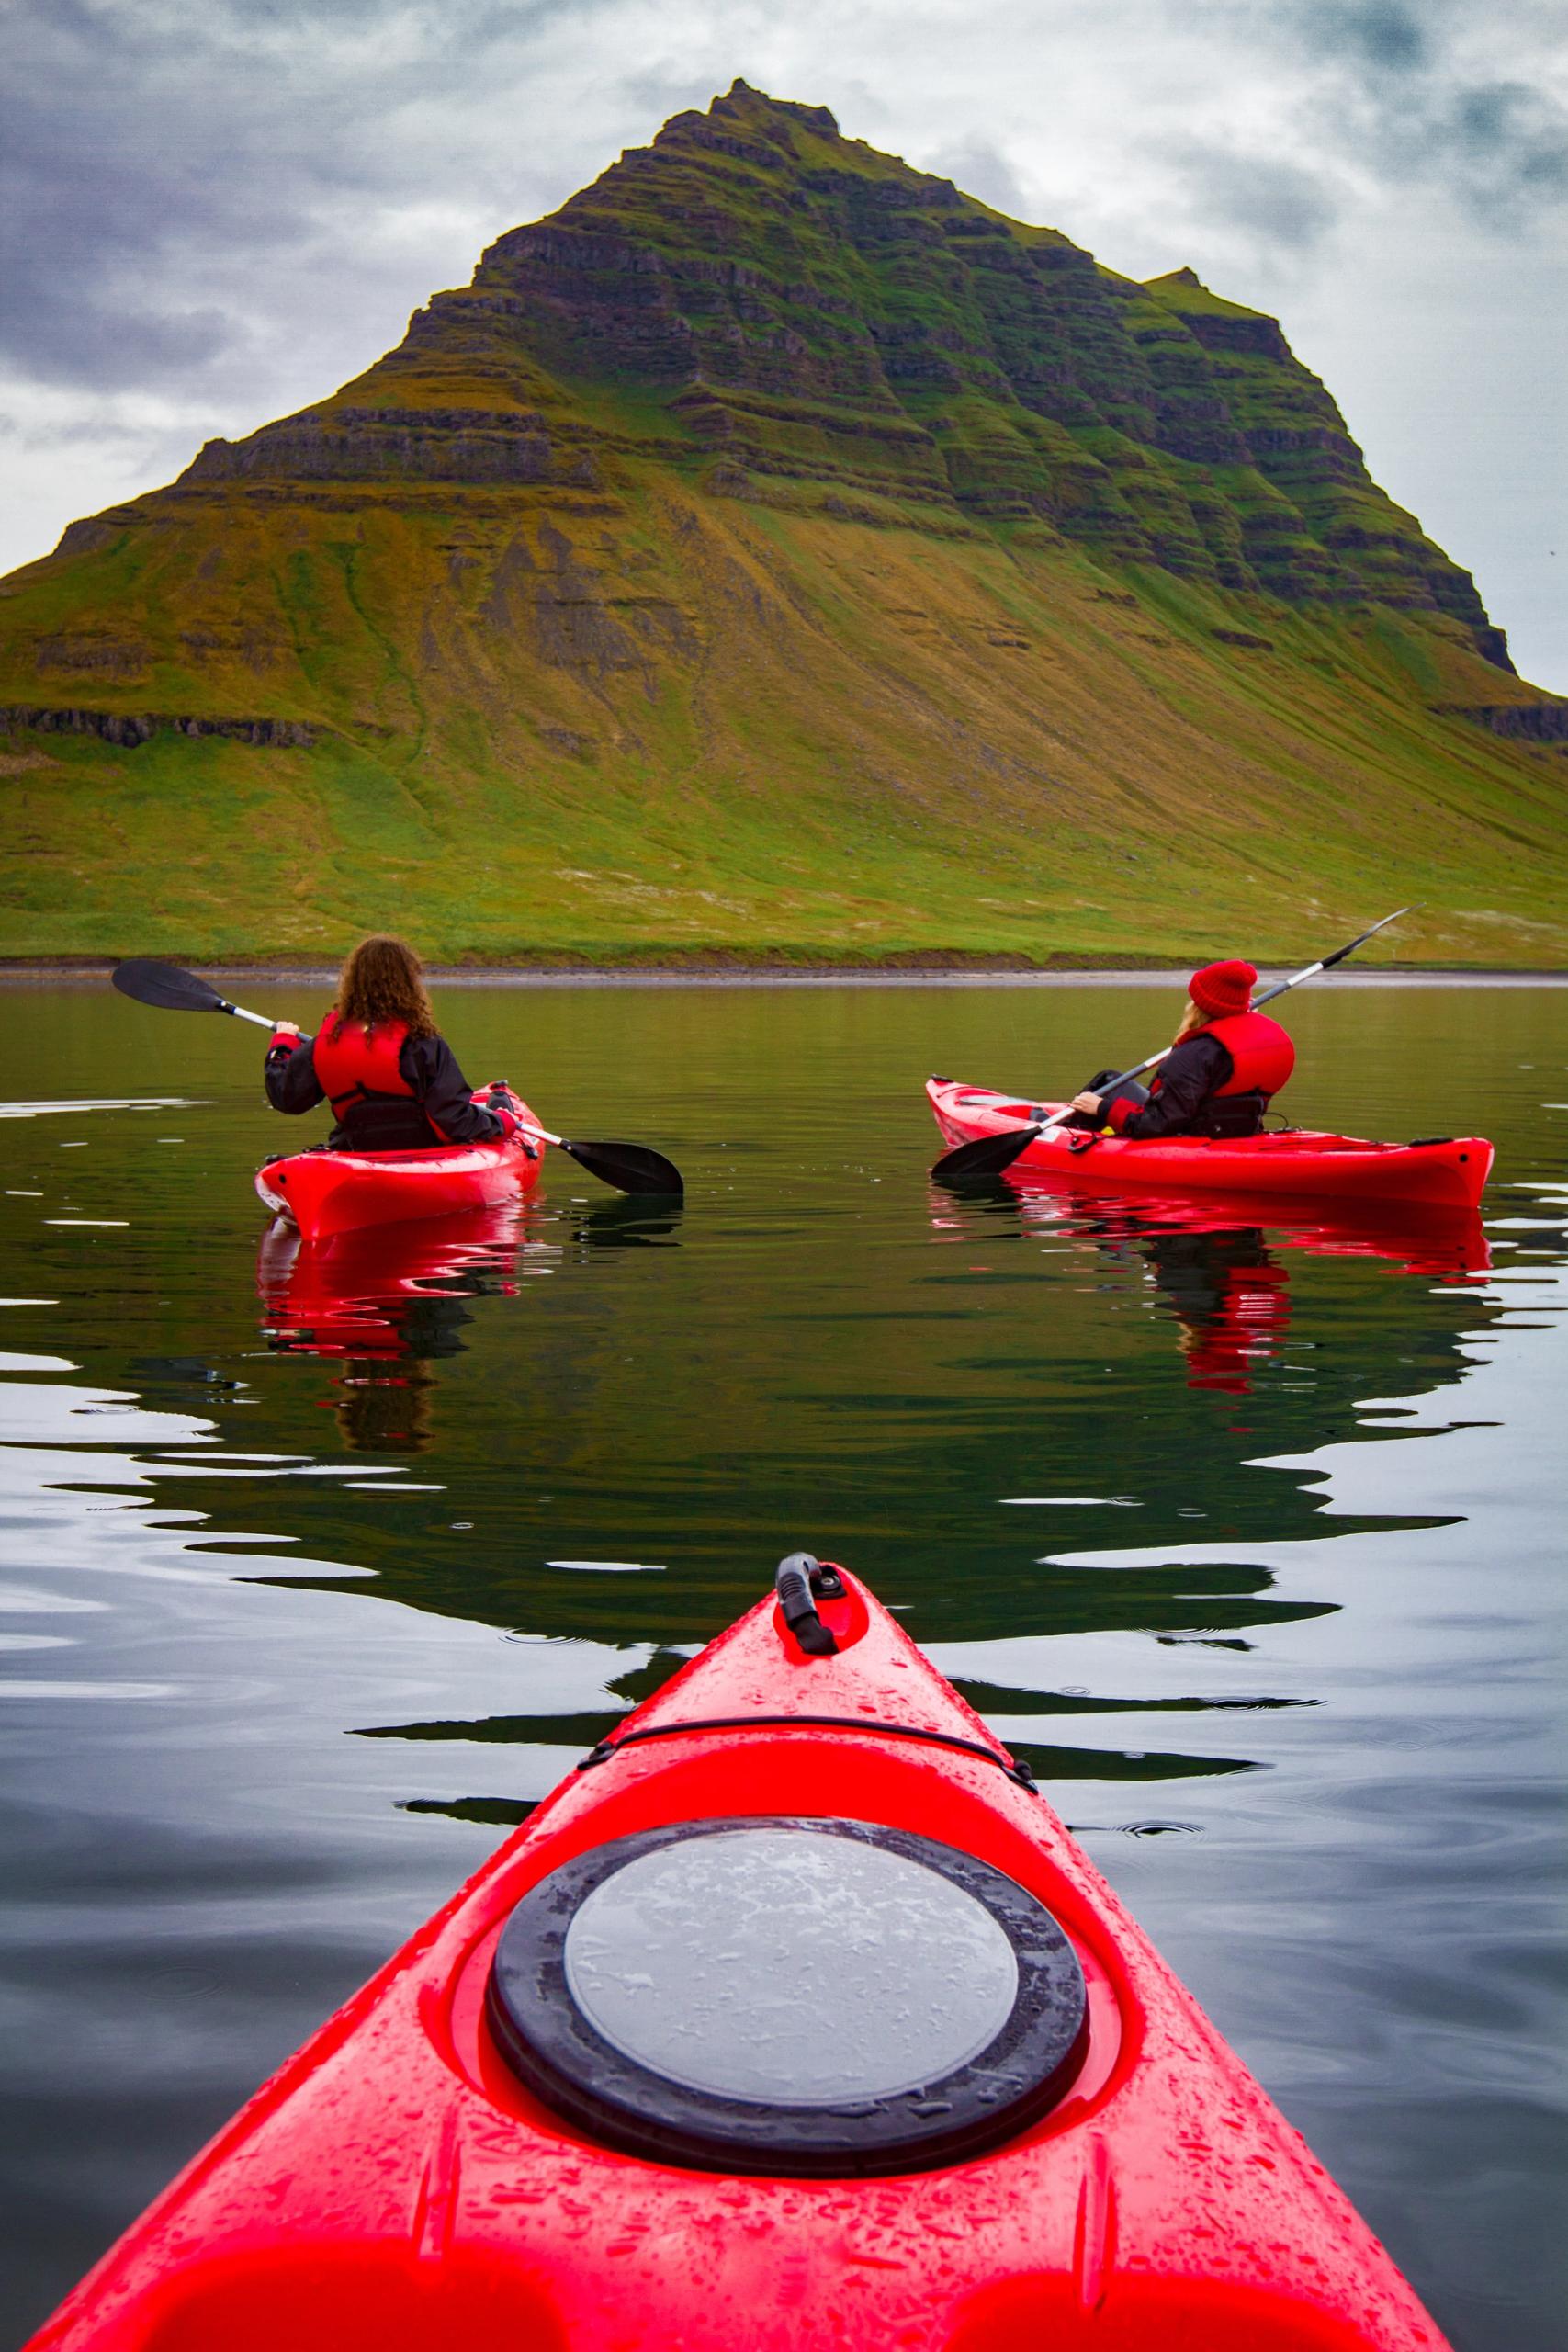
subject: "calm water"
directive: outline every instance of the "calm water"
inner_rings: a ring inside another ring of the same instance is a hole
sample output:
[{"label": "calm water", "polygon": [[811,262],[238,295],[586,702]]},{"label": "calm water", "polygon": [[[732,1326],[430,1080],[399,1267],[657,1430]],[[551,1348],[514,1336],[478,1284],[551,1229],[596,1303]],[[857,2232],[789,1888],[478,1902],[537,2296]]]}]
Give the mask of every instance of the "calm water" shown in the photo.
[{"label": "calm water", "polygon": [[[557,1156],[527,1216],[423,1229],[322,1261],[266,1232],[250,1171],[290,1136],[260,1100],[258,1033],[73,989],[6,997],[0,1415],[6,1804],[0,1830],[5,2340],[15,2341],[261,2076],[423,1917],[621,1710],[759,1594],[781,1552],[807,1545],[860,1570],[1013,1744],[1181,1973],[1387,2240],[1463,2352],[1557,2352],[1564,2338],[1564,1577],[1561,1459],[1568,989],[1389,990],[1337,984],[1298,1000],[1294,1117],[1397,1136],[1481,1130],[1500,1145],[1483,1232],[1267,1225],[1011,1198],[956,1205],[929,1186],[928,1069],[1042,1091],[1142,1055],[1169,1031],[1175,995],[1159,989],[450,990],[438,1009],[472,1079],[508,1072],[552,1125],[667,1148],[689,1177],[683,1214],[630,1211]],[[256,984],[261,1007],[314,1022],[321,994]]]}]

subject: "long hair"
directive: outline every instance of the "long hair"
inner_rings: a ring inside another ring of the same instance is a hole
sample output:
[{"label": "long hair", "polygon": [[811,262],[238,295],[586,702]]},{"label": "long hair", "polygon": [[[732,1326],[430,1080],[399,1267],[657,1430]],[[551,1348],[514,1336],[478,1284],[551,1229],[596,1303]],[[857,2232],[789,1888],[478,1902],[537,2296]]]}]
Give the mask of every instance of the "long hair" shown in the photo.
[{"label": "long hair", "polygon": [[352,950],[343,965],[335,1002],[331,1014],[334,1037],[349,1023],[369,1028],[388,1023],[403,1023],[412,1037],[432,1036],[437,1034],[418,957],[405,942],[395,935],[371,934]]}]

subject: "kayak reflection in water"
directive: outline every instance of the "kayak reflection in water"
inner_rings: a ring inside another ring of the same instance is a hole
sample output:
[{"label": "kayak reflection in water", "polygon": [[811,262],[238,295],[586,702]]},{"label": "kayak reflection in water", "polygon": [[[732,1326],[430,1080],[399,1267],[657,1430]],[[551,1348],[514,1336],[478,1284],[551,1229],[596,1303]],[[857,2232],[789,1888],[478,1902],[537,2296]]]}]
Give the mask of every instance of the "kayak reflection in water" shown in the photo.
[{"label": "kayak reflection in water", "polygon": [[1248,1394],[1255,1374],[1283,1347],[1291,1317],[1291,1280],[1288,1267],[1276,1256],[1262,1226],[1150,1218],[1118,1204],[1102,1215],[1075,1217],[1071,1228],[1089,1235],[1099,1251],[1118,1267],[1132,1268],[1142,1258],[1153,1277],[1158,1295],[1156,1313],[1175,1320],[1189,1387],[1236,1396]]},{"label": "kayak reflection in water", "polygon": [[328,1099],[336,1119],[328,1148],[363,1152],[388,1152],[493,1140],[512,1133],[517,1125],[514,1096],[505,1081],[493,1081],[483,1102],[477,1099],[434,1023],[419,961],[412,948],[396,936],[372,934],[353,949],[344,965],[334,1004],[315,1036],[307,1040],[293,1022],[276,1024],[264,1064],[265,1093],[273,1108],[288,1115],[300,1115]]},{"label": "kayak reflection in water", "polygon": [[320,1245],[302,1240],[295,1228],[279,1219],[264,1236],[256,1262],[264,1337],[276,1352],[317,1357],[341,1364],[332,1404],[347,1451],[418,1453],[431,1442],[436,1361],[464,1352],[475,1298],[515,1294],[520,1225],[511,1206],[497,1210],[366,1230]]},{"label": "kayak reflection in water", "polygon": [[1168,1230],[1149,1234],[1143,1251],[1178,1322],[1189,1387],[1240,1396],[1248,1393],[1256,1368],[1277,1353],[1285,1340],[1291,1308],[1289,1271],[1270,1251],[1261,1228],[1253,1227],[1205,1233]]},{"label": "kayak reflection in water", "polygon": [[1248,1136],[1262,1132],[1263,1114],[1272,1095],[1286,1083],[1294,1066],[1294,1049],[1287,1032],[1269,1016],[1251,1010],[1251,992],[1258,976],[1251,963],[1233,959],[1211,964],[1192,974],[1188,1004],[1169,1054],[1146,1090],[1133,1080],[1115,1085],[1116,1071],[1103,1071],[1074,1101],[1068,1125],[1079,1129],[1109,1128],[1117,1135],[1141,1139],[1193,1134],[1219,1137]]},{"label": "kayak reflection in water", "polygon": [[345,1366],[333,1411],[346,1452],[414,1454],[425,1451],[432,1440],[431,1393],[435,1385],[424,1362],[413,1358],[395,1374],[373,1361],[352,1361]]},{"label": "kayak reflection in water", "polygon": [[[1189,1386],[1233,1395],[1247,1394],[1263,1365],[1284,1347],[1291,1320],[1291,1267],[1282,1252],[1302,1251],[1317,1258],[1383,1260],[1410,1276],[1461,1284],[1488,1271],[1493,1260],[1479,1215],[1432,1215],[1418,1208],[1370,1210],[1335,1204],[1289,1208],[1277,1199],[1238,1193],[1224,1208],[1171,1195],[1133,1200],[1109,1197],[1090,1207],[1083,1197],[1035,1192],[1018,1194],[1010,1203],[1028,1228],[1086,1238],[1116,1267],[1128,1270],[1141,1258],[1155,1278],[1160,1312],[1175,1319]],[[935,1220],[939,1230],[953,1229],[954,1220],[943,1215]]]}]

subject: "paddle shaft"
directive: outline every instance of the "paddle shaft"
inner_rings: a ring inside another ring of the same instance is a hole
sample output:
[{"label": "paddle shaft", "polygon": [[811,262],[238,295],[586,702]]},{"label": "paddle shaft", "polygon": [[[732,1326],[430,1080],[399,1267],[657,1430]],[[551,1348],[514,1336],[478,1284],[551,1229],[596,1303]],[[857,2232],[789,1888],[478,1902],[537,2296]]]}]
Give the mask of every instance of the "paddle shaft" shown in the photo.
[{"label": "paddle shaft", "polygon": [[[573,1142],[541,1126],[531,1115],[525,1120],[513,1111],[517,1131],[562,1150],[592,1175],[615,1188],[632,1194],[670,1199],[683,1193],[683,1181],[674,1164],[651,1148],[624,1141]],[[224,999],[199,976],[155,959],[131,958],[115,967],[110,981],[123,994],[154,1008],[226,1013],[276,1032],[276,1022]]]},{"label": "paddle shaft", "polygon": [[272,1019],[226,1001],[220,1000],[212,1009],[273,1030],[277,1024]]},{"label": "paddle shaft", "polygon": [[[148,967],[133,965],[120,967],[126,973],[149,970],[157,978],[167,978],[182,987],[188,982],[190,994],[190,1009],[205,1010],[227,1014],[275,1031],[278,1024],[274,1018],[254,1012],[220,997],[215,989],[208,991],[206,1001],[197,992],[208,989],[196,976],[161,966]],[[536,1124],[519,1120],[518,1125],[527,1133],[559,1148],[570,1149],[566,1140]]]}]

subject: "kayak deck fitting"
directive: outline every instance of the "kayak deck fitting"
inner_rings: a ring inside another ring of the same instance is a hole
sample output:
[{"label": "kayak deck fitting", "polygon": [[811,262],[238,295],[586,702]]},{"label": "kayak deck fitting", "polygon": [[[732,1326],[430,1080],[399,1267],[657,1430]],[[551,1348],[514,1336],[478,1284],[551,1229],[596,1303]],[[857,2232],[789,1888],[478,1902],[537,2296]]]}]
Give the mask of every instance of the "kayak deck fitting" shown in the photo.
[{"label": "kayak deck fitting", "polygon": [[[1054,1132],[1036,1136],[1007,1172],[1025,1180],[1049,1180],[1087,1189],[1112,1191],[1151,1183],[1176,1189],[1221,1189],[1456,1210],[1477,1209],[1494,1159],[1494,1146],[1481,1137],[1432,1138],[1400,1146],[1307,1130],[1290,1130],[1222,1140],[1192,1136],[1153,1139]],[[1066,1116],[1068,1102],[1033,1102],[934,1076],[925,1089],[939,1127],[949,1147],[1017,1130],[1043,1119]]]},{"label": "kayak deck fitting", "polygon": [[[537,1185],[543,1166],[544,1142],[517,1136],[469,1144],[446,1143],[411,1150],[373,1153],[320,1148],[265,1161],[254,1177],[256,1193],[266,1207],[291,1218],[306,1239],[321,1239],[367,1227],[439,1216],[515,1200]],[[519,1102],[518,1110],[532,1125],[535,1114]]]},{"label": "kayak deck fitting", "polygon": [[771,1595],[622,1721],[436,1917],[272,2079],[124,2236],[34,2340],[41,2352],[439,2352],[472,2342],[538,2352],[1441,2352],[1443,2338],[1381,2245],[1158,1955],[1011,1756],[854,1577],[795,1555]]}]

